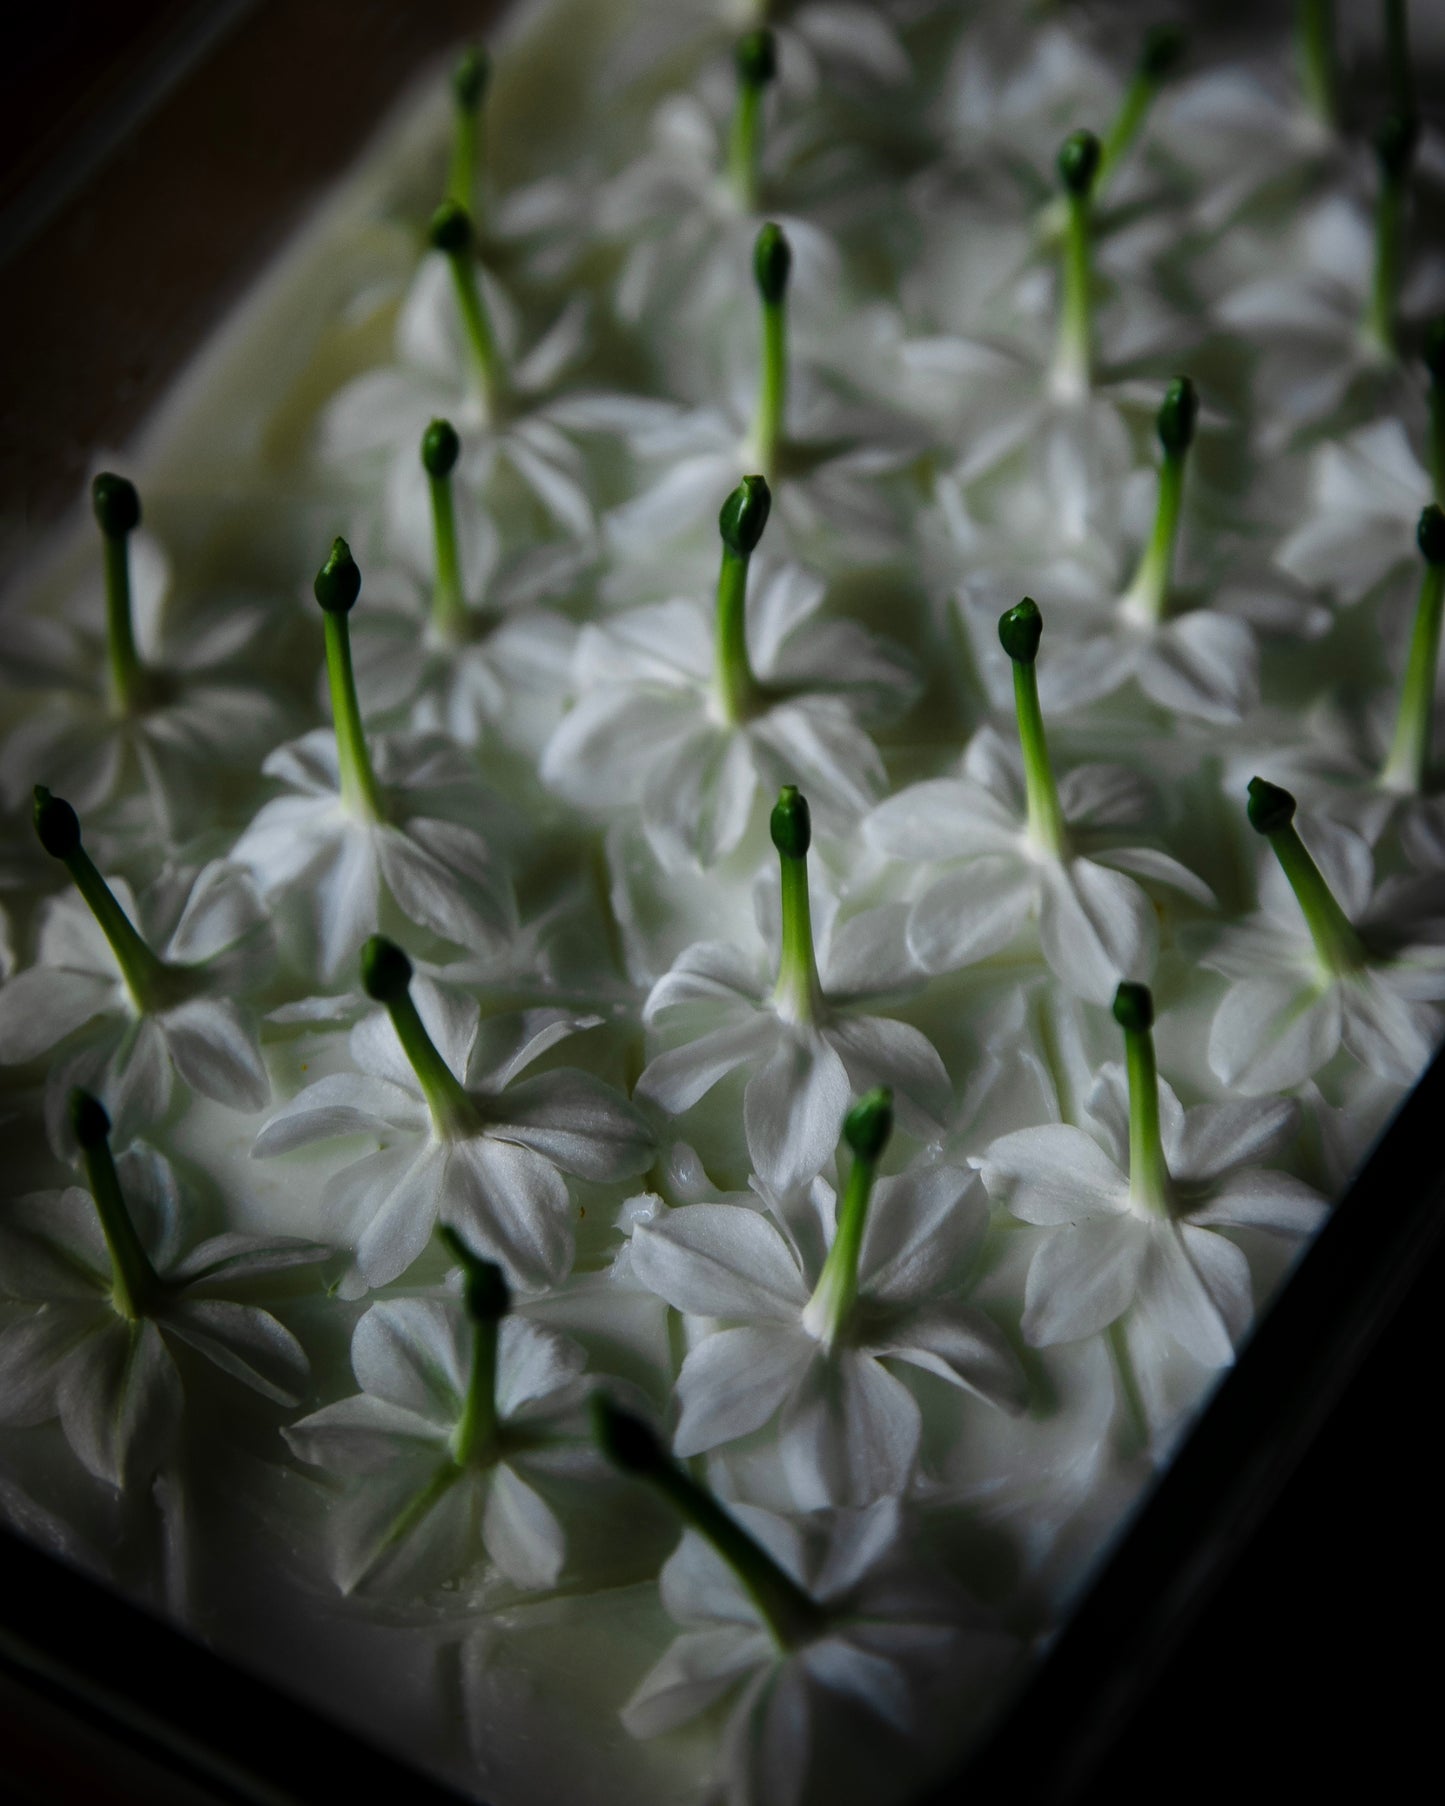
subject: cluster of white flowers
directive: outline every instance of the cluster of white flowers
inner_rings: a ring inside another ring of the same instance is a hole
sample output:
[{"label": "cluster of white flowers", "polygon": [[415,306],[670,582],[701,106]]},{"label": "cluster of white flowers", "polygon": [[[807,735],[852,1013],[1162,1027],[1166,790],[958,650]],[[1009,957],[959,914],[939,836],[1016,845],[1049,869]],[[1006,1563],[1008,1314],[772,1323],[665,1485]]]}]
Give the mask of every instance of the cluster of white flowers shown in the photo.
[{"label": "cluster of white flowers", "polygon": [[[1341,120],[1343,86],[1323,4],[1243,63],[1173,29],[996,4],[556,0],[524,12],[497,67],[469,52],[373,203],[316,226],[334,282],[300,379],[258,404],[219,481],[165,470],[97,476],[87,543],[6,624],[0,784],[15,827],[0,999],[10,1197],[0,1204],[0,1509],[501,1805],[554,1796],[553,1751],[586,1748],[593,1800],[895,1800],[954,1760],[1021,1674],[1445,1031],[1445,822],[1431,740],[1445,576],[1445,276],[1415,223],[1441,155],[1416,122],[1399,6],[1375,118]],[[556,56],[568,33],[602,48],[573,92]]]}]

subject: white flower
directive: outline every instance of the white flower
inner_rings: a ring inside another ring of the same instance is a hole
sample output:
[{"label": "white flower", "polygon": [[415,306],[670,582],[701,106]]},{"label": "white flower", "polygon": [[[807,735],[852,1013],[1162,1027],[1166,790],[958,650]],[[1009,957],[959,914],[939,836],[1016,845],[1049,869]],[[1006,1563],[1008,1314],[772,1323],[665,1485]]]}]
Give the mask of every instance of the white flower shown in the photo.
[{"label": "white flower", "polygon": [[515,734],[518,697],[533,698],[555,716],[574,654],[576,629],[565,616],[542,604],[569,596],[575,588],[580,562],[573,551],[545,547],[503,562],[497,533],[482,515],[463,548],[467,595],[476,599],[461,637],[437,624],[432,603],[432,579],[425,559],[375,573],[367,582],[368,606],[353,617],[351,628],[358,697],[366,716],[383,720],[398,716],[413,731],[444,734],[464,746],[477,746],[489,730],[503,724]]},{"label": "white flower", "polygon": [[883,1082],[899,1093],[900,1116],[911,1133],[936,1133],[948,1110],[950,1086],[938,1053],[918,1028],[862,1011],[870,996],[907,989],[916,978],[906,952],[902,906],[885,906],[838,923],[834,901],[821,895],[816,964],[811,943],[804,959],[785,920],[781,934],[765,914],[762,924],[769,950],[754,957],[725,942],[700,942],[687,949],[653,987],[643,1010],[647,1026],[682,1030],[688,1038],[653,1057],[638,1083],[636,1096],[675,1116],[687,1110],[731,1072],[748,1069],[743,1112],[749,1160],[766,1185],[779,1194],[796,1189],[818,1174],[834,1152],[850,1098]]},{"label": "white flower", "polygon": [[1445,1027],[1445,946],[1440,943],[1438,893],[1429,880],[1388,879],[1376,889],[1371,851],[1359,834],[1323,817],[1308,823],[1307,850],[1345,922],[1326,921],[1318,933],[1272,857],[1260,874],[1260,912],[1237,924],[1225,925],[1203,939],[1198,958],[1231,981],[1209,1033],[1209,1065],[1227,1085],[1250,1096],[1295,1088],[1327,1064],[1343,1045],[1354,1058],[1382,1077],[1411,1083],[1424,1068]]},{"label": "white flower", "polygon": [[568,1338],[510,1314],[494,1325],[493,1371],[485,1433],[469,1432],[470,1448],[461,1450],[478,1332],[458,1299],[407,1297],[375,1302],[357,1323],[351,1346],[351,1365],[362,1391],[307,1416],[283,1432],[301,1460],[356,1479],[335,1520],[336,1580],[344,1592],[373,1583],[415,1594],[463,1571],[484,1555],[515,1588],[534,1589],[554,1586],[565,1562],[564,1528],[535,1483],[597,1467],[583,1414],[585,1352]]},{"label": "white flower", "polygon": [[268,901],[290,898],[309,921],[321,975],[330,981],[355,957],[365,937],[377,928],[386,899],[406,918],[463,947],[486,946],[510,935],[516,918],[509,876],[476,823],[497,807],[460,752],[433,738],[379,736],[371,748],[386,815],[378,820],[347,800],[334,730],[321,727],[274,751],[262,765],[263,773],[287,786],[289,792],[265,804],[234,846],[231,858],[249,869]]},{"label": "white flower", "polygon": [[703,605],[680,599],[630,611],[582,629],[573,668],[578,699],[542,754],[542,780],[576,805],[593,810],[641,805],[644,826],[659,857],[672,864],[691,858],[709,866],[735,849],[750,824],[759,792],[772,796],[784,781],[803,786],[824,821],[842,828],[881,794],[885,779],[882,762],[861,723],[887,705],[905,707],[917,688],[915,674],[900,651],[851,622],[820,618],[826,594],[822,579],[794,564],[756,570],[746,600],[746,638],[757,689],[752,708],[732,721],[720,704],[714,624]]},{"label": "white flower", "polygon": [[897,1500],[883,1499],[865,1511],[832,1513],[824,1526],[800,1525],[748,1505],[731,1505],[728,1512],[819,1608],[817,1629],[787,1646],[781,1645],[741,1580],[697,1533],[689,1529],[661,1574],[662,1599],[682,1633],[623,1708],[623,1722],[635,1737],[654,1737],[686,1723],[730,1696],[715,1779],[728,1806],[798,1806],[815,1774],[840,1776],[848,1769],[849,1721],[860,1711],[888,1727],[896,1763],[911,1770],[929,1733],[930,1709],[945,1687],[956,1713],[959,1682],[995,1683],[1015,1655],[1011,1639],[982,1625],[976,1613],[935,1576],[908,1570],[899,1560],[900,1521]]},{"label": "white flower", "polygon": [[1357,603],[1403,566],[1414,566],[1414,533],[1423,507],[1431,500],[1432,484],[1398,418],[1372,422],[1343,438],[1322,444],[1312,458],[1310,513],[1285,539],[1276,552],[1278,565],[1307,584],[1326,590],[1346,603]]},{"label": "white flower", "polygon": [[327,465],[353,472],[360,483],[394,464],[403,499],[410,489],[412,508],[424,513],[426,495],[415,453],[425,427],[436,416],[450,420],[462,438],[463,452],[457,472],[458,488],[499,503],[507,500],[504,479],[536,502],[545,516],[575,538],[587,539],[594,525],[579,452],[554,421],[548,398],[584,348],[586,305],[574,302],[524,357],[515,358],[516,321],[502,294],[483,272],[479,279],[506,369],[500,393],[488,400],[479,385],[460,323],[446,256],[433,254],[423,261],[397,320],[396,364],[359,376],[339,391],[325,407],[317,428],[319,455]]},{"label": "white flower", "polygon": [[37,781],[70,798],[83,815],[112,802],[139,781],[167,844],[197,825],[199,810],[218,770],[243,768],[276,742],[288,714],[272,688],[248,680],[247,663],[273,612],[257,602],[224,595],[182,612],[173,596],[169,560],[155,540],[138,532],[129,537],[131,621],[140,668],[127,701],[113,695],[103,601],[91,588],[82,589],[68,610],[8,619],[0,671],[25,693],[29,706],[6,734],[0,756],[0,791],[9,807],[28,796]]},{"label": "white flower", "polygon": [[864,823],[864,838],[891,857],[945,866],[910,906],[907,934],[910,952],[927,973],[948,972],[990,956],[1013,944],[1028,921],[1036,920],[1043,956],[1059,979],[1073,991],[1099,1003],[1109,1000],[1120,977],[1147,977],[1156,958],[1159,926],[1155,906],[1135,878],[1164,885],[1206,906],[1212,899],[1208,889],[1178,861],[1152,847],[1115,843],[1150,811],[1149,787],[1123,766],[1081,765],[1065,773],[1058,786],[1064,821],[1064,847],[1054,853],[1031,833],[1021,756],[988,727],[974,735],[960,762],[959,773],[910,786],[878,806]]},{"label": "white flower", "polygon": [[830,1250],[839,1242],[839,1209],[833,1188],[818,1178],[791,1210],[775,1205],[778,1223],[745,1204],[690,1203],[633,1229],[630,1274],[690,1318],[714,1320],[693,1343],[675,1385],[680,1414],[673,1445],[681,1457],[705,1453],[754,1432],[777,1417],[780,1455],[799,1506],[858,1505],[907,1488],[917,1459],[923,1423],[919,1406],[892,1366],[901,1362],[1013,1411],[1023,1408],[1026,1392],[1022,1371],[1001,1333],[960,1295],[988,1219],[982,1188],[967,1170],[916,1166],[873,1187],[854,1275],[855,1299],[835,1324],[814,1304]]},{"label": "white flower", "polygon": [[149,1273],[128,1315],[116,1298],[117,1266],[93,1198],[78,1187],[19,1198],[0,1215],[0,1293],[38,1307],[0,1327],[0,1416],[7,1425],[36,1424],[58,1416],[70,1446],[90,1473],[116,1487],[148,1480],[173,1452],[181,1427],[183,1388],[173,1349],[178,1344],[275,1404],[294,1405],[307,1386],[310,1369],[301,1346],[276,1318],[250,1301],[256,1282],[326,1259],[328,1251],[294,1238],[264,1239],[230,1233],[191,1243],[175,1178],[166,1162],[152,1150],[136,1147],[116,1162],[121,1198]]},{"label": "white flower", "polygon": [[373,1136],[380,1144],[344,1166],[331,1179],[327,1194],[357,1252],[342,1289],[351,1296],[396,1278],[415,1262],[440,1222],[454,1227],[469,1245],[498,1261],[517,1286],[536,1292],[564,1278],[573,1253],[573,1213],[563,1172],[606,1184],[644,1171],[652,1157],[652,1137],[639,1113],[605,1083],[579,1070],[562,1069],[523,1079],[524,1070],[570,1031],[567,1021],[523,1022],[511,1045],[500,1045],[505,1030],[483,1021],[475,1004],[418,978],[414,1000],[430,1053],[406,1051],[385,1011],[368,1016],[351,1032],[351,1052],[359,1072],[330,1075],[309,1086],[266,1122],[252,1152],[265,1159],[317,1141]]},{"label": "white flower", "polygon": [[1200,1105],[1186,1112],[1167,1083],[1158,1083],[1159,1130],[1169,1186],[1163,1199],[1130,1178],[1130,1105],[1121,1067],[1103,1068],[1087,1105],[1103,1143],[1069,1124],[1053,1123],[1008,1134],[988,1147],[980,1168],[991,1197],[1023,1221],[1046,1229],[1028,1269],[1022,1330],[1029,1343],[1045,1347],[1097,1334],[1132,1310],[1144,1319],[1160,1347],[1173,1341],[1208,1367],[1227,1365],[1252,1315],[1249,1269],[1245,1254],[1219,1230],[1252,1227],[1303,1240],[1324,1218],[1326,1202],[1300,1180],[1259,1166],[1290,1140],[1297,1129],[1298,1106],[1280,1099]]},{"label": "white flower", "polygon": [[175,1077],[198,1093],[243,1111],[260,1109],[271,1095],[254,1016],[237,1000],[269,971],[273,954],[264,908],[246,874],[223,862],[214,862],[197,874],[168,872],[136,900],[123,879],[109,879],[109,890],[131,929],[123,959],[85,903],[75,895],[49,899],[41,910],[36,965],[20,972],[0,989],[0,1063],[18,1064],[59,1049],[47,1073],[45,1113],[53,1146],[65,1145],[64,1111],[71,1088],[79,1084],[103,1096],[121,1143],[160,1121],[169,1109]]}]

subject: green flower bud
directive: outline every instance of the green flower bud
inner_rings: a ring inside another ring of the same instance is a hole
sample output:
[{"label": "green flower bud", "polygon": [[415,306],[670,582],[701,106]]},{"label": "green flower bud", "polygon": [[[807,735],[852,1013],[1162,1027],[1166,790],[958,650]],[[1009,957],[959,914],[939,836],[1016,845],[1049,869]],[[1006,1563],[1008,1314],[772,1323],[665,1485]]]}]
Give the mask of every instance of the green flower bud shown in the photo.
[{"label": "green flower bud", "polygon": [[719,516],[720,532],[725,545],[736,554],[746,557],[751,555],[762,537],[771,510],[771,493],[766,479],[760,475],[744,476],[739,486],[726,498]]},{"label": "green flower bud", "polygon": [[856,1157],[872,1162],[880,1158],[891,1136],[893,1125],[893,1093],[888,1087],[878,1086],[864,1094],[848,1112],[843,1125],[843,1137]]},{"label": "green flower bud", "polygon": [[1190,378],[1182,376],[1175,379],[1167,389],[1157,417],[1158,436],[1165,452],[1177,456],[1188,450],[1193,441],[1199,406],[1197,392]]},{"label": "green flower bud", "polygon": [[121,538],[135,529],[141,521],[141,508],[137,491],[129,480],[105,471],[93,479],[91,490],[94,515],[103,533],[110,538]]},{"label": "green flower bud", "polygon": [[111,1122],[103,1105],[93,1094],[78,1088],[71,1091],[68,1102],[70,1121],[77,1142],[82,1150],[92,1150],[104,1145],[110,1133]]},{"label": "green flower bud", "polygon": [[1153,1027],[1154,1009],[1151,991],[1146,985],[1125,981],[1117,987],[1112,1007],[1115,1020],[1127,1032],[1144,1032]]},{"label": "green flower bud", "polygon": [[313,585],[315,599],[325,612],[340,614],[348,614],[360,594],[361,574],[344,539],[338,536],[334,541],[328,557],[318,572]]},{"label": "green flower bud", "polygon": [[1160,81],[1172,71],[1182,59],[1187,46],[1187,34],[1177,25],[1164,23],[1152,26],[1146,33],[1138,65],[1140,72],[1153,81]]},{"label": "green flower bud", "polygon": [[1256,776],[1249,781],[1247,811],[1251,826],[1262,835],[1270,835],[1290,826],[1296,811],[1296,800],[1289,792]]},{"label": "green flower bud", "polygon": [[446,201],[433,213],[429,227],[429,240],[433,248],[450,256],[468,252],[474,243],[474,229],[470,216],[464,207],[454,201]]},{"label": "green flower bud", "polygon": [[1042,616],[1037,604],[1031,597],[1025,597],[1022,601],[1001,615],[998,626],[999,638],[1009,658],[1018,664],[1033,664],[1036,659],[1042,632]]},{"label": "green flower bud", "polygon": [[444,419],[435,419],[427,426],[421,441],[421,459],[427,474],[433,478],[443,478],[450,474],[456,464],[460,451],[460,439],[451,423]]},{"label": "green flower bud", "polygon": [[787,290],[792,264],[791,247],[781,227],[771,221],[760,229],[755,243],[754,270],[757,286],[765,303],[776,304],[782,301]]},{"label": "green flower bud", "polygon": [[594,1435],[603,1454],[612,1464],[625,1472],[640,1475],[654,1474],[669,1466],[667,1454],[655,1433],[642,1419],[618,1406],[601,1392],[592,1395],[589,1406]]},{"label": "green flower bud", "polygon": [[45,852],[58,859],[66,859],[74,855],[81,847],[81,831],[76,813],[68,801],[55,797],[45,786],[36,786],[34,790],[33,818],[37,836]]},{"label": "green flower bud", "polygon": [[1406,175],[1412,162],[1419,137],[1419,121],[1414,115],[1392,114],[1384,120],[1374,133],[1373,142],[1382,173],[1387,181],[1398,182]]},{"label": "green flower bud", "polygon": [[1417,542],[1422,555],[1430,565],[1445,564],[1445,513],[1438,504],[1431,503],[1422,511],[1417,528]]},{"label": "green flower bud", "polygon": [[808,852],[811,841],[811,826],[809,805],[796,786],[785,786],[780,792],[770,818],[770,832],[775,849],[785,858],[803,859]]},{"label": "green flower bud", "polygon": [[1088,130],[1078,130],[1069,135],[1058,152],[1057,169],[1065,190],[1076,198],[1088,198],[1100,165],[1101,147],[1098,138]]},{"label": "green flower bud", "polygon": [[452,76],[453,95],[458,105],[469,112],[477,111],[489,85],[492,67],[489,54],[478,46],[466,51],[455,66]]},{"label": "green flower bud", "polygon": [[775,78],[777,69],[776,44],[773,32],[765,28],[748,33],[738,41],[735,50],[735,63],[738,79],[743,85],[757,87],[769,83]]},{"label": "green flower bud", "polygon": [[370,998],[384,1005],[398,1003],[406,996],[413,973],[412,964],[403,950],[389,939],[379,934],[373,934],[364,944],[359,957],[363,988]]}]

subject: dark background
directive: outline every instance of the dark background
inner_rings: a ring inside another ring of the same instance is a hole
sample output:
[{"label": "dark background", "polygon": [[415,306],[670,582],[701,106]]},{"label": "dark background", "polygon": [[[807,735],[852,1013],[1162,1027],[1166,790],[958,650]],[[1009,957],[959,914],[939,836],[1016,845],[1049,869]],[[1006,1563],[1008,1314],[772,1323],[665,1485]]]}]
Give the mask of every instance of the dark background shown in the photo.
[{"label": "dark background", "polygon": [[[242,0],[131,0],[107,6],[55,1],[8,14],[0,86],[0,483],[0,563],[75,494],[94,444],[116,441],[158,396],[230,295],[283,238],[308,201],[353,158],[394,89],[397,70],[480,29],[499,8],[478,0]],[[1212,1791],[1222,1800],[1309,1796],[1364,1783],[1374,1799],[1412,1798],[1435,1765],[1442,1664],[1437,1653],[1445,1586],[1437,1466],[1445,1254],[1436,1249],[1274,1507],[1170,1659],[1140,1680],[1133,1716],[1079,1799],[1155,1805]],[[209,1797],[153,1768],[0,1666],[0,1801],[186,1804]],[[189,87],[185,76],[225,37],[225,81]],[[129,189],[159,198],[144,214],[115,206],[114,195]],[[53,430],[48,403],[62,388],[66,433]],[[1433,1143],[1419,1155],[1440,1170]]]}]

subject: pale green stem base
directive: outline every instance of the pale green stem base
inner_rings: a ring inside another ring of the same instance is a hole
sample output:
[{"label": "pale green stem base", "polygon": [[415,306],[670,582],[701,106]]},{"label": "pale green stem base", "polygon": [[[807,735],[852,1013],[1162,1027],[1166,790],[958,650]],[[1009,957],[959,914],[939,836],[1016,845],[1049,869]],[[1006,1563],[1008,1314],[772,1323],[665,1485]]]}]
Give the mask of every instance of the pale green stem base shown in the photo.
[{"label": "pale green stem base", "polygon": [[476,269],[468,251],[448,254],[457,302],[477,384],[488,416],[495,417],[502,403],[505,385],[501,355],[481,291]]},{"label": "pale green stem base", "polygon": [[823,1002],[814,949],[806,856],[781,856],[781,946],[778,976],[774,992],[774,1005],[780,1018],[800,1026],[810,1026],[818,1022]]},{"label": "pale green stem base", "polygon": [[717,702],[724,721],[732,725],[746,720],[756,706],[757,684],[749,659],[746,631],[746,600],[749,558],[725,545],[722,551],[715,616],[715,679]]},{"label": "pale green stem base", "polygon": [[760,472],[772,487],[776,485],[779,473],[779,455],[785,434],[785,417],[788,376],[788,345],[785,301],[763,304],[762,329],[762,369],[753,439]]},{"label": "pale green stem base", "polygon": [[473,1462],[484,1463],[495,1455],[498,1441],[499,1421],[496,1406],[497,1355],[499,1320],[491,1319],[473,1323],[472,1361],[463,1409],[452,1439],[453,1457],[459,1469]]},{"label": "pale green stem base", "polygon": [[436,1132],[443,1140],[461,1138],[473,1132],[478,1124],[476,1107],[461,1081],[453,1074],[433,1042],[408,991],[398,1000],[387,1004],[388,1014],[404,1053],[416,1076],[428,1105]]},{"label": "pale green stem base", "polygon": [[1347,918],[1292,823],[1270,835],[1269,840],[1300,906],[1321,964],[1328,976],[1337,977],[1356,971],[1366,963],[1367,954],[1358,932]]},{"label": "pale green stem base", "polygon": [[454,114],[454,133],[446,197],[463,208],[478,226],[477,205],[479,155],[479,121],[476,111],[458,106]]},{"label": "pale green stem base", "polygon": [[1013,662],[1013,680],[1017,723],[1023,759],[1026,794],[1028,835],[1035,845],[1055,858],[1066,858],[1069,848],[1067,829],[1053,773],[1038,694],[1036,668],[1032,663]]},{"label": "pale green stem base", "polygon": [[1159,1086],[1152,1032],[1145,1030],[1125,1030],[1126,1067],[1129,1097],[1129,1121],[1130,1197],[1136,1207],[1151,1214],[1168,1217],[1171,1213],[1171,1180],[1162,1144],[1159,1105]]},{"label": "pale green stem base", "polygon": [[1436,677],[1445,601],[1445,566],[1428,565],[1422,578],[1392,744],[1379,781],[1384,787],[1404,793],[1422,793],[1426,787],[1432,735]]},{"label": "pale green stem base", "polygon": [[428,477],[435,546],[435,581],[432,600],[431,623],[434,634],[446,644],[459,644],[467,638],[471,617],[463,591],[451,476]]},{"label": "pale green stem base", "polygon": [[136,1011],[144,1015],[160,1001],[168,969],[137,931],[85,849],[79,846],[65,861],[68,873],[111,947]]},{"label": "pale green stem base", "polygon": [[1056,348],[1050,375],[1050,388],[1059,400],[1080,400],[1088,393],[1092,382],[1092,275],[1090,202],[1085,198],[1070,195],[1062,249],[1061,292]]},{"label": "pale green stem base", "polygon": [[327,674],[337,743],[342,802],[359,819],[375,822],[384,818],[384,804],[371,764],[356,692],[347,615],[329,611],[323,615]]},{"label": "pale green stem base", "polygon": [[1150,538],[1141,555],[1135,574],[1120,601],[1126,613],[1149,625],[1158,625],[1165,618],[1171,586],[1183,493],[1185,456],[1177,452],[1166,452],[1161,466],[1155,518]]},{"label": "pale green stem base", "polygon": [[827,1349],[832,1349],[845,1329],[857,1297],[859,1259],[877,1163],[855,1156],[838,1213],[836,1234],[815,1288],[803,1312],[802,1325]]},{"label": "pale green stem base", "polygon": [[730,135],[728,157],[729,180],[738,206],[745,214],[757,212],[760,195],[760,157],[763,89],[751,82],[740,85]]},{"label": "pale green stem base", "polygon": [[157,1301],[163,1286],[138,1236],[124,1201],[109,1144],[103,1141],[96,1147],[83,1149],[83,1157],[95,1206],[112,1264],[112,1300],[117,1313],[132,1323],[144,1317]]},{"label": "pale green stem base", "polygon": [[106,600],[106,631],[109,687],[112,703],[118,713],[129,714],[138,706],[143,692],[144,672],[134,640],[128,535],[103,535],[103,552]]}]

